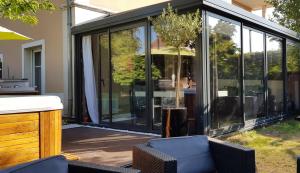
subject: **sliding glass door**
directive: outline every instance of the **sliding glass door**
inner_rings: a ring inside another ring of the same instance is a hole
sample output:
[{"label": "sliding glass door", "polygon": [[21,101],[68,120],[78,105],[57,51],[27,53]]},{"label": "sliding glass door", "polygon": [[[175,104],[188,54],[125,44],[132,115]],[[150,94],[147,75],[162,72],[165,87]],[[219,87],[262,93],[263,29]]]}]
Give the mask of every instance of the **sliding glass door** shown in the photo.
[{"label": "sliding glass door", "polygon": [[287,98],[288,98],[287,106],[289,114],[294,115],[298,115],[300,112],[300,63],[300,44],[297,44],[292,42],[288,42],[287,45],[287,58],[286,56],[287,62],[287,82],[288,94]]},{"label": "sliding glass door", "polygon": [[100,60],[100,68],[99,72],[100,72],[98,79],[98,86],[100,93],[100,102],[101,108],[100,112],[101,120],[102,122],[109,123],[110,121],[110,99],[109,95],[110,89],[110,67],[109,48],[109,37],[107,32],[105,33],[101,33],[99,36],[99,42],[100,46],[99,50]]},{"label": "sliding glass door", "polygon": [[96,89],[97,87],[97,100],[99,104],[99,108],[100,124],[107,124],[111,126],[129,129],[134,129],[137,127],[141,127],[145,129],[148,124],[146,109],[147,109],[146,92],[146,55],[145,57],[146,42],[145,27],[140,25],[129,27],[111,32],[104,32],[92,35],[92,47],[93,61]]},{"label": "sliding glass door", "polygon": [[267,65],[267,79],[268,77],[267,85],[268,89],[267,92],[268,96],[267,99],[267,103],[268,111],[267,112],[268,116],[273,116],[282,115],[284,111],[284,92],[283,71],[283,60],[282,43],[282,39],[267,34],[266,39],[266,43]]},{"label": "sliding glass door", "polygon": [[175,102],[176,98],[175,89],[176,83],[179,82],[180,84],[180,106],[186,108],[187,110],[188,125],[189,133],[192,134],[196,133],[196,84],[197,72],[200,68],[196,64],[196,52],[195,43],[191,43],[181,48],[181,52],[182,60],[181,68],[180,81],[176,81],[177,69],[177,52],[175,47],[167,46],[157,34],[151,26],[151,59],[152,63],[151,66],[152,86],[153,90],[151,95],[153,96],[152,102],[153,110],[153,129],[160,129],[162,121],[162,109],[168,107],[175,107]]},{"label": "sliding glass door", "polygon": [[112,93],[111,97],[112,111],[112,123],[114,124],[125,125],[130,127],[137,126],[147,126],[147,117],[146,110],[147,106],[146,95],[146,73],[145,48],[146,44],[145,39],[145,26],[139,26],[117,31],[111,33],[111,40],[110,44],[111,48],[111,65],[112,69],[111,71]]},{"label": "sliding glass door", "polygon": [[[283,39],[251,28],[247,26],[242,27],[240,23],[208,12],[206,29],[208,36],[207,40],[208,44],[209,72],[208,70],[210,97],[210,129],[215,130],[229,131],[246,123],[252,123],[256,121],[248,121],[262,118],[267,119],[276,118],[282,116],[285,112],[284,94]],[[295,82],[289,81],[289,93],[292,89],[294,94],[289,94],[290,101],[289,106],[296,110],[299,105],[299,92],[291,88],[299,88],[297,78],[297,74],[299,65],[297,57],[299,52],[295,52],[292,46],[288,47],[288,78],[297,80]]]},{"label": "sliding glass door", "polygon": [[241,39],[240,24],[236,22],[221,17],[216,15],[210,15],[208,18],[208,24],[207,29],[209,36],[209,59],[210,67],[209,65],[210,85],[211,115],[211,128],[216,129],[225,128],[243,123],[243,119],[241,105],[241,83],[240,79],[241,69]]},{"label": "sliding glass door", "polygon": [[265,109],[265,91],[264,58],[265,60],[264,51],[264,34],[261,32],[253,30],[249,28],[243,28],[243,46],[244,68],[244,89],[245,99],[244,110],[245,120],[255,119],[258,118],[266,116]]}]

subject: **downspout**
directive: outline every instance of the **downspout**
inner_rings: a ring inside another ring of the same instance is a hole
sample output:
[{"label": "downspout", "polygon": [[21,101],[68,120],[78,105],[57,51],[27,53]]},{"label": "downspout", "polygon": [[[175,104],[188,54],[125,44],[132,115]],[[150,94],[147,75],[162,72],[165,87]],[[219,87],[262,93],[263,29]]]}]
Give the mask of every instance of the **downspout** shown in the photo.
[{"label": "downspout", "polygon": [[69,50],[68,65],[68,110],[69,116],[70,114],[73,119],[75,117],[73,111],[73,49],[73,45],[71,29],[72,25],[72,0],[66,0],[67,2],[67,21],[68,39],[68,48]]}]

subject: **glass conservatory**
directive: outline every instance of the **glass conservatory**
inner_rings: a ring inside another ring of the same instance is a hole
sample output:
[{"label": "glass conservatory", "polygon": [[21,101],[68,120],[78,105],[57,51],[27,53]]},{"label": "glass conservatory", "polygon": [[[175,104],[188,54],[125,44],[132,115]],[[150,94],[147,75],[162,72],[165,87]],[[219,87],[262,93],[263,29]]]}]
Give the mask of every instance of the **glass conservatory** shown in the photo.
[{"label": "glass conservatory", "polygon": [[167,3],[158,4],[92,21],[72,28],[75,39],[75,88],[76,110],[77,119],[81,122],[88,121],[100,126],[145,132],[160,133],[162,121],[162,108],[174,105],[175,101],[175,83],[180,82],[180,104],[187,109],[187,123],[189,134],[202,134],[217,135],[243,129],[249,129],[253,127],[278,121],[287,116],[300,113],[300,47],[297,33],[238,8],[220,1],[210,0],[175,0],[170,3],[173,7],[178,9],[180,13],[186,13],[200,9],[202,17],[202,31],[197,41],[193,44],[182,48],[182,59],[181,80],[176,82],[176,74],[177,54],[175,48],[166,45],[154,30],[148,17],[159,15],[163,8],[167,7]]}]

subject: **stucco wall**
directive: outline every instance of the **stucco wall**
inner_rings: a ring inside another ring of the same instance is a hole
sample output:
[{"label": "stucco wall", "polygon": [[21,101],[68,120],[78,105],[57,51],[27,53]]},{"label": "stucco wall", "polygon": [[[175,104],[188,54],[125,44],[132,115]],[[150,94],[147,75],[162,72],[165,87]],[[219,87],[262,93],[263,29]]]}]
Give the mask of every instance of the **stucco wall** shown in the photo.
[{"label": "stucco wall", "polygon": [[33,39],[28,41],[0,41],[0,53],[4,53],[4,78],[8,78],[8,69],[9,71],[9,77],[20,78],[22,77],[22,44],[31,42],[39,40],[45,40],[45,72],[46,70],[45,91],[47,93],[62,93],[64,89],[63,68],[63,16],[63,12],[60,8],[63,3],[64,5],[64,0],[52,0],[57,5],[58,9],[54,12],[41,12],[38,16],[40,20],[38,25],[30,25],[22,23],[23,22],[4,20],[6,19],[0,19],[0,25],[7,28],[15,31],[25,35]]}]

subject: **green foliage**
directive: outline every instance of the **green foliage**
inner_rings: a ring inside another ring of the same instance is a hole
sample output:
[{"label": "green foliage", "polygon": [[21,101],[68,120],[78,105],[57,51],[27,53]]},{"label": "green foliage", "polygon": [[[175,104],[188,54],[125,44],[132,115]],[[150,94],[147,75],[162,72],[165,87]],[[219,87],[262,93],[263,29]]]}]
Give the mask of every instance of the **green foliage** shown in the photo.
[{"label": "green foliage", "polygon": [[212,31],[210,35],[210,61],[214,63],[215,66],[214,71],[215,69],[216,78],[221,79],[237,79],[238,71],[238,70],[237,66],[239,61],[240,55],[240,48],[238,48],[236,43],[233,41],[233,37],[236,30],[235,26],[221,20],[219,20],[217,24],[211,29]]},{"label": "green foliage", "polygon": [[250,52],[244,54],[244,60],[246,65],[245,66],[245,79],[256,80],[261,80],[264,74],[263,66],[264,60],[264,53],[262,52]]},{"label": "green foliage", "polygon": [[[114,82],[119,84],[123,86],[128,86],[132,85],[136,81],[146,81],[145,66],[145,53],[142,49],[143,45],[142,44],[143,40],[141,40],[137,33],[139,29],[135,28],[135,29],[121,31],[112,34],[111,48],[112,50],[112,61],[113,71],[112,75]],[[158,68],[154,65],[152,65],[152,75],[154,80],[160,77],[160,72]]]},{"label": "green foliage", "polygon": [[169,3],[167,9],[163,9],[163,13],[155,18],[149,18],[150,22],[151,20],[155,31],[162,40],[167,46],[175,47],[178,53],[177,58],[177,74],[176,76],[177,80],[175,89],[176,95],[176,107],[179,107],[180,101],[180,84],[181,64],[182,66],[181,57],[181,47],[185,47],[188,45],[192,45],[196,40],[198,36],[201,31],[201,19],[199,10],[193,13],[178,14],[177,10],[173,10],[173,9]]},{"label": "green foliage", "polygon": [[52,11],[56,9],[55,5],[49,0],[0,0],[0,17],[12,20],[19,20],[25,23],[30,24],[36,24],[38,23],[38,19],[36,16],[39,11],[44,10]]},{"label": "green foliage", "polygon": [[276,50],[271,50],[267,51],[268,65],[268,76],[269,80],[282,80],[282,50],[280,49]]},{"label": "green foliage", "polygon": [[133,36],[131,30],[126,30],[118,32],[112,34],[111,48],[112,52],[112,58],[113,74],[112,74],[114,82],[119,84],[122,85],[131,85],[133,81],[134,77],[134,59],[136,56],[136,52],[139,48],[139,42],[140,42],[139,38]]},{"label": "green foliage", "polygon": [[172,46],[178,49],[185,46],[189,41],[194,42],[198,36],[198,35],[201,31],[201,19],[199,10],[198,10],[194,13],[188,13],[179,15],[177,11],[178,10],[173,10],[173,9],[169,3],[167,9],[163,9],[163,11],[161,15],[155,18],[149,18],[152,22],[155,31],[166,45],[168,46]]},{"label": "green foliage", "polygon": [[293,46],[289,45],[287,47],[287,68],[288,72],[300,72],[300,46],[298,45]]},{"label": "green foliage", "polygon": [[280,24],[297,32],[300,33],[300,1],[298,0],[266,0],[266,2],[274,6],[275,8],[274,12],[273,13],[274,17],[273,21],[278,21],[279,23]]}]

